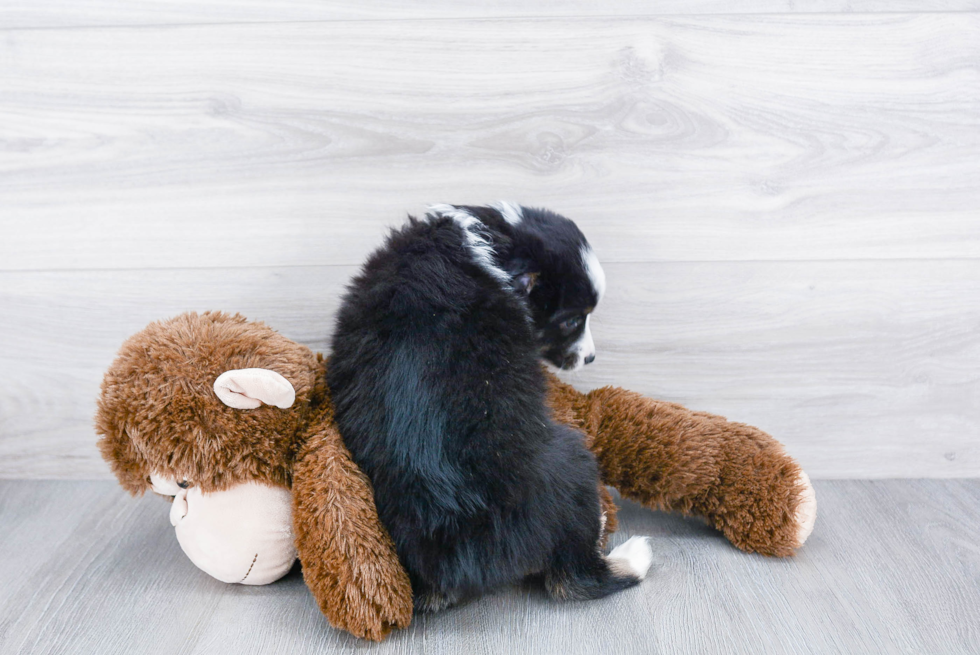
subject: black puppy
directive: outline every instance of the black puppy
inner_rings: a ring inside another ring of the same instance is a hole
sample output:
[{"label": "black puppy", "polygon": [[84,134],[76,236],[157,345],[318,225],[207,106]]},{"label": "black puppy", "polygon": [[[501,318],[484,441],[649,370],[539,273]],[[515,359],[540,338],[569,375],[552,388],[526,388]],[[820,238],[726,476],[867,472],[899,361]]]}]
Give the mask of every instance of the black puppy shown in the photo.
[{"label": "black puppy", "polygon": [[412,218],[372,255],[348,289],[338,315],[327,376],[341,433],[356,462],[372,480],[378,511],[411,578],[418,610],[434,610],[532,574],[542,574],[551,596],[562,599],[596,599],[640,582],[653,559],[647,538],[632,538],[604,558],[598,546],[602,525],[596,464],[580,433],[552,422],[545,406],[545,383],[540,358],[564,369],[575,369],[595,358],[588,317],[605,289],[605,276],[587,241],[572,221],[550,211],[500,203],[492,207],[435,205],[423,221]]}]

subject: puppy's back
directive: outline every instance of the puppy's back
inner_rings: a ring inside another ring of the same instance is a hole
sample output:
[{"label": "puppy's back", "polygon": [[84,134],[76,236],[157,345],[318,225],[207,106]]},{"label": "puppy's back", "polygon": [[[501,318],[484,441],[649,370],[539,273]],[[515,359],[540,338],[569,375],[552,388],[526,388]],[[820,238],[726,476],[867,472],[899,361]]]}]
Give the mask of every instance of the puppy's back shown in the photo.
[{"label": "puppy's back", "polygon": [[526,480],[537,472],[526,467],[549,438],[543,406],[544,390],[532,330],[520,298],[473,257],[464,228],[449,218],[410,222],[373,254],[349,287],[338,316],[328,373],[339,428],[353,456],[374,483],[379,512],[397,544],[419,532],[431,533],[491,511],[494,506],[519,504],[527,491]]}]

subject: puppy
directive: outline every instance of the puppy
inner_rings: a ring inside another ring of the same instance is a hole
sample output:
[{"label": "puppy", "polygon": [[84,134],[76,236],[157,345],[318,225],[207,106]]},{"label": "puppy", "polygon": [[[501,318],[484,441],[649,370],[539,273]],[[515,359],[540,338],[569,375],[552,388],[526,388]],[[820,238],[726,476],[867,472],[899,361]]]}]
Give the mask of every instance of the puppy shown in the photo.
[{"label": "puppy", "polygon": [[605,289],[604,273],[587,241],[572,221],[550,211],[500,203],[491,207],[435,205],[423,220],[412,218],[374,253],[348,288],[338,315],[327,375],[340,431],[356,462],[371,479],[380,516],[411,579],[417,610],[435,610],[530,575],[542,574],[549,593],[556,599],[595,599],[634,585],[645,576],[653,558],[647,538],[632,538],[605,558],[598,547],[602,526],[596,462],[578,432],[552,422],[545,404],[545,379],[540,359],[566,370],[576,369],[596,358],[588,320]]}]

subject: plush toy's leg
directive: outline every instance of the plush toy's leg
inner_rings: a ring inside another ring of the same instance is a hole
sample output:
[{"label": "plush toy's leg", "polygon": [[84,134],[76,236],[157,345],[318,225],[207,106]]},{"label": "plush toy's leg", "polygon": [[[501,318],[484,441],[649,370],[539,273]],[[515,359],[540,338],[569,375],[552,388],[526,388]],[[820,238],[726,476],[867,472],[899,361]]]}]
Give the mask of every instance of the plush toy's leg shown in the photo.
[{"label": "plush toy's leg", "polygon": [[322,427],[312,432],[296,457],[293,482],[293,514],[297,549],[306,582],[331,624],[357,636],[380,641],[395,627],[404,628],[410,624],[413,608],[412,590],[407,574],[400,563],[393,544],[378,517],[369,480],[352,461],[331,419],[312,422]]},{"label": "plush toy's leg", "polygon": [[656,401],[623,389],[606,387],[583,395],[551,375],[549,400],[556,419],[583,429],[599,463],[604,482],[617,488],[622,495],[647,506],[703,516],[741,550],[776,556],[789,556],[810,536],[816,516],[816,500],[808,477],[777,441],[761,430],[706,413],[691,411],[677,404]]}]

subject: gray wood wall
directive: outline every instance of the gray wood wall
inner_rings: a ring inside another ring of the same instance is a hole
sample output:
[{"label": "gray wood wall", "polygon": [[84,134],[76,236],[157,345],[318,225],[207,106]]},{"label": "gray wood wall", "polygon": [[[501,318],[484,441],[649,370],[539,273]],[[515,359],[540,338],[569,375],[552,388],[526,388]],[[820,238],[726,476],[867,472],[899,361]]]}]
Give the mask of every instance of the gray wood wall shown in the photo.
[{"label": "gray wood wall", "polygon": [[90,423],[100,378],[122,340],[148,322],[187,310],[225,309],[266,321],[296,340],[324,350],[341,287],[389,227],[433,201],[478,203],[502,198],[554,208],[577,220],[605,264],[611,290],[594,318],[598,361],[571,379],[583,389],[611,382],[763,427],[784,442],[815,478],[980,476],[980,1],[929,2],[823,0],[804,4],[790,0],[550,2],[546,0],[311,2],[16,0],[0,4],[0,478],[107,478]]}]

